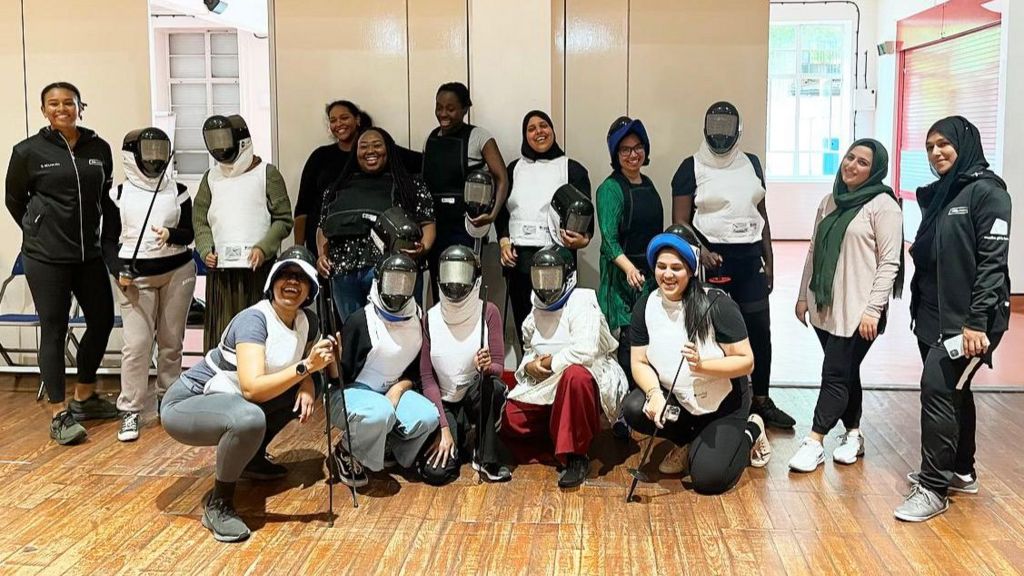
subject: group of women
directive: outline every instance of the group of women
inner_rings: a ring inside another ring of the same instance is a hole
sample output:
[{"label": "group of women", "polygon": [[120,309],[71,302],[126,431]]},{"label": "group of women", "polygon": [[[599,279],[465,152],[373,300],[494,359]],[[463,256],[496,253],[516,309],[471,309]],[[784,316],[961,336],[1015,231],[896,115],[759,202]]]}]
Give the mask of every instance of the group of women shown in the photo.
[{"label": "group of women", "polygon": [[[42,110],[50,125],[14,148],[7,178],[7,207],[24,231],[23,259],[41,323],[40,366],[53,411],[50,434],[60,445],[81,442],[87,434],[80,419],[122,417],[119,440],[136,440],[156,341],[158,413],[168,434],[187,445],[217,446],[216,478],[201,521],[221,541],[239,541],[250,533],[232,505],[238,479],[272,480],[288,474],[266,451],[275,436],[290,420],[308,421],[321,385],[332,383],[330,422],[345,433],[327,458],[332,478],[356,488],[368,482],[367,472],[397,465],[438,486],[456,479],[467,461],[485,481],[510,481],[515,462],[556,461],[561,488],[580,486],[589,474],[588,450],[605,417],[622,438],[632,429],[664,437],[674,445],[658,468],[664,473],[687,475],[698,493],[719,494],[734,486],[746,466],[766,466],[772,452],[765,429],[796,424],[769,396],[771,350],[768,302],[774,275],[763,171],[757,157],[740,150],[740,113],[726,101],[709,107],[700,148],[680,164],[672,183],[674,225],[664,230],[662,199],[644,171],[652,145],[642,121],[624,116],[613,122],[606,137],[612,171],[596,190],[596,226],[601,229],[599,289],[577,285],[577,251],[590,245],[595,227],[589,172],[560,149],[548,114],[532,110],[523,119],[521,157],[507,166],[488,131],[464,122],[471,103],[467,87],[451,82],[438,88],[435,112],[439,126],[428,135],[423,154],[405,150],[351,101],[332,102],[325,111],[336,143],[316,149],[303,170],[294,220],[281,172],[255,155],[243,118],[214,116],[204,123],[204,138],[215,164],[204,176],[193,201],[170,173],[170,139],[155,127],[131,132],[122,144],[126,181],[113,188],[111,150],[94,132],[76,125],[85,106],[75,86],[54,82],[41,92]],[[919,522],[947,509],[947,491],[977,492],[971,379],[1007,329],[1009,288],[1007,265],[1010,201],[1004,183],[987,168],[977,129],[962,117],[939,121],[927,134],[928,157],[939,180],[917,192],[925,215],[911,250],[915,265],[911,305],[922,356],[922,467],[896,517]],[[832,190],[819,207],[796,308],[798,320],[812,323],[826,355],[811,432],[788,464],[793,471],[812,472],[824,461],[823,437],[842,419],[845,430],[832,459],[850,465],[864,454],[859,366],[885,326],[890,296],[899,296],[903,283],[902,211],[898,198],[883,182],[889,165],[885,148],[875,140],[858,140],[845,155]],[[513,381],[503,381],[505,317],[485,298],[479,252],[494,223],[522,356]],[[196,272],[189,244],[210,271],[207,283],[206,357],[181,374],[181,343]],[[115,406],[95,394],[96,373],[114,320],[109,276],[115,276],[125,333],[121,395]],[[63,347],[72,295],[86,316],[73,401],[65,403]],[[332,299],[343,328],[328,335],[326,312],[317,300]],[[277,254],[293,226],[296,246]]]}]

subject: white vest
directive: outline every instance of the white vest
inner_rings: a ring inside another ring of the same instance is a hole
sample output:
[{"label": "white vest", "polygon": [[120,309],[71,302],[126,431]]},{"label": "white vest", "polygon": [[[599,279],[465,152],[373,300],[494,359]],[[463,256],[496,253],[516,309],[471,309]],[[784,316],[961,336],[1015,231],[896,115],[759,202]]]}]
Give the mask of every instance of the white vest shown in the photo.
[{"label": "white vest", "polygon": [[[452,325],[444,320],[440,305],[436,305],[428,311],[428,324],[431,346],[431,362],[440,387],[443,400],[447,402],[460,402],[477,376],[474,358],[480,347],[481,319],[479,314],[474,314],[466,321],[460,324]],[[485,326],[484,338],[486,343],[487,334]]]},{"label": "white vest", "polygon": [[[648,297],[645,312],[645,321],[649,337],[646,355],[649,363],[657,372],[661,386],[666,391],[672,386],[672,382],[681,361],[683,345],[689,340],[685,324],[685,314],[681,302],[670,302],[662,298],[661,291],[657,290]],[[732,389],[732,382],[726,378],[717,378],[690,373],[689,364],[684,362],[673,392],[680,404],[694,416],[714,412]],[[701,361],[725,357],[724,352],[714,340],[714,329],[699,348]]]},{"label": "white vest", "polygon": [[[121,246],[118,255],[121,259],[131,260],[141,233],[142,241],[139,246],[138,259],[152,259],[172,256],[185,252],[188,247],[165,244],[162,248],[157,246],[157,235],[150,229],[154,226],[169,228],[178,226],[181,212],[180,205],[189,197],[187,192],[178,193],[177,185],[173,181],[157,193],[154,200],[152,192],[138,187],[126,180],[121,186],[120,199],[117,188],[111,188],[110,196],[119,209],[122,228],[120,239]],[[153,207],[148,221],[142,229],[152,199]]]},{"label": "white vest", "polygon": [[[296,317],[292,328],[287,327],[278,316],[269,300],[264,299],[251,307],[262,313],[266,319],[267,333],[267,340],[265,344],[265,374],[274,374],[303,359],[310,328],[306,314],[300,310]],[[241,388],[238,378],[236,353],[224,346],[223,336],[217,348],[207,353],[205,360],[216,375],[204,384],[204,394],[217,393],[228,393],[241,394]],[[230,371],[221,369],[213,356],[214,350],[219,350],[220,356],[227,362],[235,366],[236,370]]]},{"label": "white vest", "polygon": [[377,313],[372,303],[365,307],[367,326],[371,346],[361,371],[354,380],[378,392],[383,393],[400,380],[408,367],[419,354],[422,344],[421,323],[414,318],[399,322],[389,322],[382,319]]},{"label": "white vest", "polygon": [[531,161],[523,157],[517,162],[513,172],[513,189],[508,199],[507,206],[510,214],[509,233],[512,243],[517,246],[542,247],[551,245],[553,231],[549,229],[549,216],[550,204],[555,191],[562,185],[568,183],[568,156],[564,155],[552,160],[543,160]]},{"label": "white vest", "polygon": [[732,244],[748,244],[760,241],[765,221],[756,208],[764,198],[766,193],[747,155],[741,152],[729,166],[722,168],[711,167],[701,163],[698,158],[694,156],[694,170],[696,186],[694,225],[711,243]]},{"label": "white vest", "polygon": [[218,268],[247,268],[249,254],[253,246],[265,237],[270,228],[271,217],[267,204],[267,164],[230,178],[223,177],[218,170],[210,170],[206,179],[211,191],[211,203],[208,213],[208,220],[211,227],[218,259]]}]

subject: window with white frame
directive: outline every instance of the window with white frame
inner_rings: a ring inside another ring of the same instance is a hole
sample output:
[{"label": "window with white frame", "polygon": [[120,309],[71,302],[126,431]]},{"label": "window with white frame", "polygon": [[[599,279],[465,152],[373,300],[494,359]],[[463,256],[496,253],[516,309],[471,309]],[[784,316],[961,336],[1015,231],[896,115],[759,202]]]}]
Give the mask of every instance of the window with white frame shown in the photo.
[{"label": "window with white frame", "polygon": [[772,23],[770,27],[769,48],[768,113],[766,177],[779,180],[829,180],[834,177],[844,150],[850,144],[852,131],[851,40],[850,25],[845,22],[821,23]]},{"label": "window with white frame", "polygon": [[200,176],[211,167],[212,160],[205,147],[202,132],[202,126],[206,118],[215,114],[225,115],[238,114],[240,105],[238,42],[237,34],[233,31],[207,30],[168,31],[167,58],[169,105],[175,119],[174,137],[176,172],[183,177]]}]

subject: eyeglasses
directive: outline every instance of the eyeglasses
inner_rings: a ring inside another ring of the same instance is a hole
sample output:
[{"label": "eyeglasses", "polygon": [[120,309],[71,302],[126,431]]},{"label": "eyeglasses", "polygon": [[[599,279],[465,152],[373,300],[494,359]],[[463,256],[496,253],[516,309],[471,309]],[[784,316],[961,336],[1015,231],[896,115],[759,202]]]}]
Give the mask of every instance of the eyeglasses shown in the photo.
[{"label": "eyeglasses", "polygon": [[618,150],[618,155],[621,157],[628,157],[634,154],[638,155],[642,155],[645,151],[643,144],[637,144],[636,146],[630,147],[620,147]]}]

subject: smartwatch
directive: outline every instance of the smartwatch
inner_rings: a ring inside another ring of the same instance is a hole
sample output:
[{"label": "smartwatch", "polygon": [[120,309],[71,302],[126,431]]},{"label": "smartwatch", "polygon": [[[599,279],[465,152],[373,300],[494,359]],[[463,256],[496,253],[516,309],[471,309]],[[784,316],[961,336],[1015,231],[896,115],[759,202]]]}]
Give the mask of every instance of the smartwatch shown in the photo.
[{"label": "smartwatch", "polygon": [[297,363],[295,370],[296,371],[296,375],[300,376],[304,376],[308,373],[308,369],[306,365],[304,360]]}]

